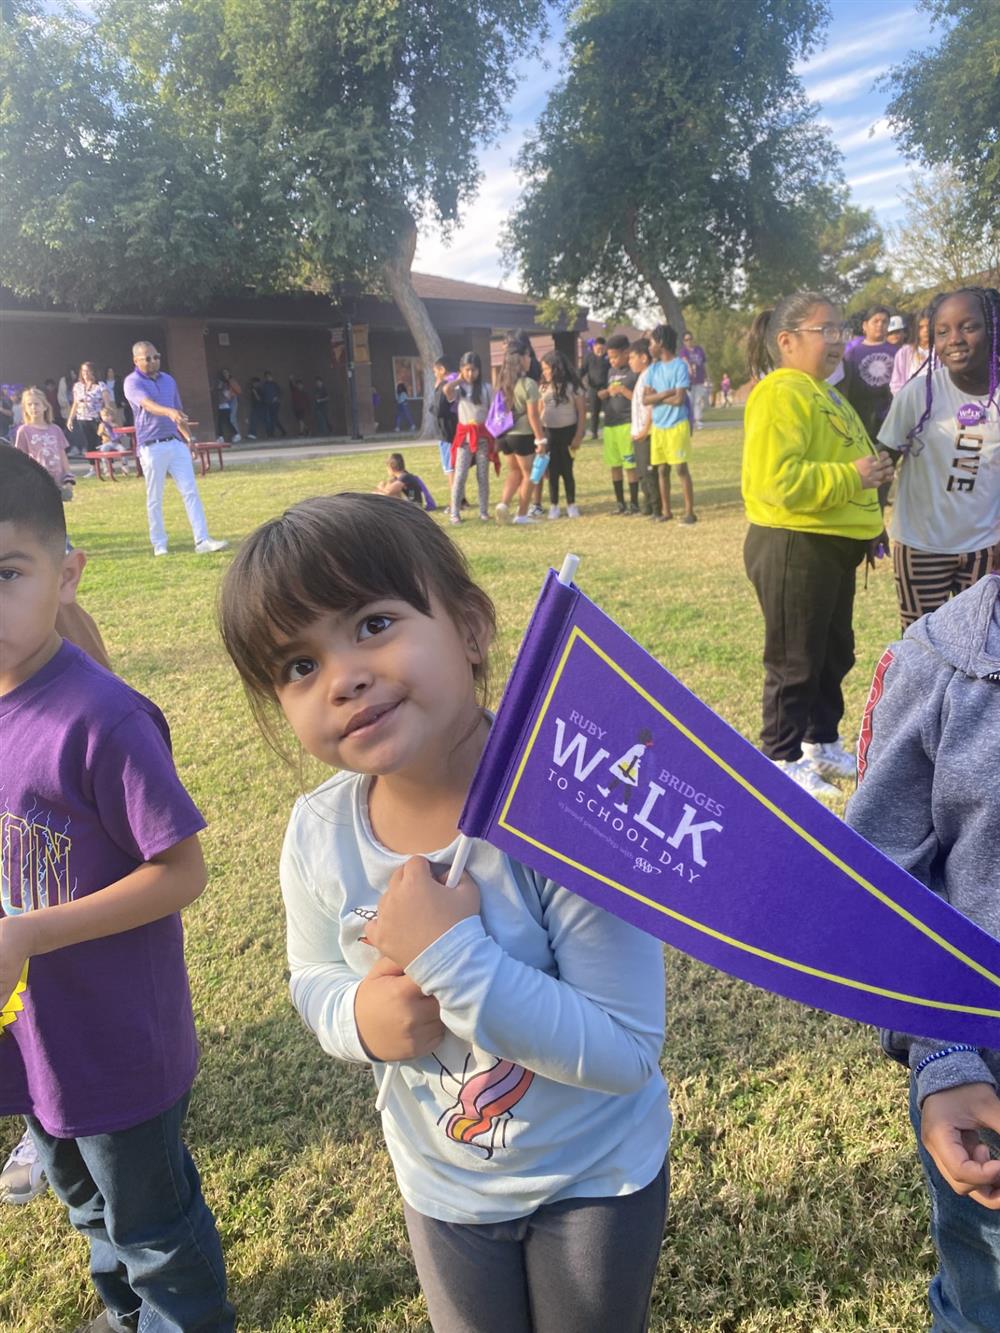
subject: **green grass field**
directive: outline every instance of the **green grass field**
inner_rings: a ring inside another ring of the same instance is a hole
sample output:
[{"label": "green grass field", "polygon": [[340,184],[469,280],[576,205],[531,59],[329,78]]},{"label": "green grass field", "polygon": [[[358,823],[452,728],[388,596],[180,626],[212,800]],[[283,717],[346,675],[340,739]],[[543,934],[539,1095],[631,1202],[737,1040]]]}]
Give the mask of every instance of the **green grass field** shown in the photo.
[{"label": "green grass field", "polygon": [[[221,1229],[242,1329],[289,1333],[353,1333],[427,1328],[424,1306],[408,1256],[400,1204],[376,1120],[371,1074],[330,1061],[298,1021],[287,996],[277,864],[281,837],[293,798],[316,773],[285,771],[256,734],[214,627],[214,599],[226,556],[196,557],[176,490],[168,487],[167,516],[174,554],[154,561],[147,541],[142,482],[84,482],[68,511],[71,538],[90,555],[80,598],[102,626],[117,671],[161,706],[171,725],[179,773],[207,818],[208,890],[187,914],[188,956],[204,1053],[187,1132]],[[925,1288],[932,1269],[923,1190],[905,1116],[905,1077],[879,1055],[873,1032],[760,992],[668,951],[669,1024],[664,1061],[675,1110],[671,1215],[655,1289],[652,1328],[667,1333],[777,1333],[925,1329]],[[595,446],[585,446],[577,465],[584,519],[515,529],[467,523],[455,531],[477,577],[498,603],[502,629],[495,683],[501,684],[546,569],[571,549],[581,556],[579,584],[685,683],[748,738],[757,735],[762,624],[742,568],[738,430],[713,429],[697,437],[693,467],[700,523],[692,528],[612,518],[610,487]],[[0,1328],[6,1333],[55,1333],[98,1313],[86,1272],[85,1249],[51,1195],[24,1209],[0,1209]],[[254,526],[301,497],[343,489],[366,489],[382,474],[380,454],[231,468],[201,481],[212,532],[236,542]],[[855,735],[874,663],[897,627],[890,569],[882,566],[857,598],[858,666],[847,681],[846,735]],[[407,447],[407,461],[442,495],[436,448]],[[1,1121],[4,1153],[21,1130]]]}]

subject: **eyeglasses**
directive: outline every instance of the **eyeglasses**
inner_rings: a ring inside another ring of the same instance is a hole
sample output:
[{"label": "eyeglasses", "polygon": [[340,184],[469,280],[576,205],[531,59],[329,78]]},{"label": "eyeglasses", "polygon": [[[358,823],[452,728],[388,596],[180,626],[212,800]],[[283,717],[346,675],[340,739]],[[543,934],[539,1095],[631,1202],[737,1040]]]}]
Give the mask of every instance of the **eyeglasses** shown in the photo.
[{"label": "eyeglasses", "polygon": [[155,353],[153,354],[148,354],[141,356],[135,359],[142,361],[154,361],[162,359],[159,353]]},{"label": "eyeglasses", "polygon": [[853,330],[849,324],[835,324],[829,323],[821,326],[801,326],[791,331],[800,332],[818,332],[822,334],[826,342],[832,344],[845,341],[852,336]]}]

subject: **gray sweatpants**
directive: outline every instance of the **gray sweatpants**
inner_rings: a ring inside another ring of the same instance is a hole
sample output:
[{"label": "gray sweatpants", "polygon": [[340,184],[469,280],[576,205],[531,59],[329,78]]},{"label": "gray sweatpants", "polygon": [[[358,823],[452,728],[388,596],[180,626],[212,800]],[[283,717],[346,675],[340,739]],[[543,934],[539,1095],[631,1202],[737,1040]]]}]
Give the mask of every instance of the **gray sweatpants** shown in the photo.
[{"label": "gray sweatpants", "polygon": [[486,1225],[454,1224],[427,1218],[404,1203],[404,1212],[418,1275],[426,1299],[434,1333],[610,1333],[641,1333],[648,1328],[648,1307],[668,1211],[669,1167],[667,1161],[650,1184],[635,1193],[620,1197],[570,1199],[541,1207],[527,1217]]},{"label": "gray sweatpants", "polygon": [[[456,451],[455,466],[453,478],[450,511],[452,515],[460,516],[461,505],[465,497],[466,480],[470,470],[472,453],[468,445],[460,445]],[[489,516],[489,459],[487,450],[482,441],[475,455],[479,508],[480,515]]]}]

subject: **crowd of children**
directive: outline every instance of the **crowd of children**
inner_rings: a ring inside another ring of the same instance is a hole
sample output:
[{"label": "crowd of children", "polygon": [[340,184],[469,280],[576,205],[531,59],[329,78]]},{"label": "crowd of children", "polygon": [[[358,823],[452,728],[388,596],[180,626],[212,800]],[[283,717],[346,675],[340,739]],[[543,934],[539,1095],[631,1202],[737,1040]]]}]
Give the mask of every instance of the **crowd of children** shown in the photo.
[{"label": "crowd of children", "polygon": [[[341,494],[303,501],[248,536],[222,580],[221,637],[268,736],[282,723],[334,775],[294,805],[280,858],[292,1002],[326,1055],[384,1071],[399,1066],[381,1118],[419,1278],[436,1333],[644,1330],[669,1201],[670,1101],[659,1066],[665,1007],[661,945],[479,841],[457,889],[437,877],[458,855],[458,817],[492,723],[484,695],[496,612],[456,546],[426,511],[430,492],[395,453],[377,495]],[[178,914],[206,888],[198,835],[205,822],[177,779],[163,714],[58,629],[85,562],[67,541],[63,502],[73,494],[64,441],[49,419],[45,395],[28,391],[15,449],[0,449],[0,778],[6,822],[32,854],[6,856],[0,915],[0,999],[6,1000],[0,1036],[0,1115],[24,1116],[29,1131],[2,1174],[8,1202],[27,1202],[49,1183],[90,1245],[91,1277],[106,1310],[90,1329],[226,1332],[235,1326],[219,1236],[181,1133],[198,1059]],[[861,774],[847,819],[873,843],[993,934],[1000,933],[995,720],[1000,719],[1000,578],[986,576],[1000,532],[1000,293],[973,287],[941,295],[929,309],[925,352],[883,416],[861,417],[832,383],[849,329],[822,293],[796,292],[756,319],[748,350],[759,380],[748,401],[742,483],[750,524],[744,555],[765,625],[764,752],[809,790]],[[910,1110],[929,1192],[940,1270],[930,1286],[935,1328],[952,1333],[1000,1329],[1000,1096],[1000,1051],[885,1032],[884,1047],[911,1070]],[[584,434],[588,403],[575,368],[556,351],[541,358],[513,339],[494,390],[474,353],[436,367],[442,464],[450,479],[449,520],[459,523],[474,456],[480,518],[489,520],[489,466],[508,460],[496,518],[530,523],[547,469],[551,518],[577,514],[573,460]],[[668,324],[644,340],[608,340],[603,447],[618,510],[668,522],[675,474],[686,524],[694,524],[688,365]],[[879,661],[856,757],[841,740],[842,680],[853,664],[854,573],[883,531],[880,495],[899,466],[892,530],[904,636]]]}]

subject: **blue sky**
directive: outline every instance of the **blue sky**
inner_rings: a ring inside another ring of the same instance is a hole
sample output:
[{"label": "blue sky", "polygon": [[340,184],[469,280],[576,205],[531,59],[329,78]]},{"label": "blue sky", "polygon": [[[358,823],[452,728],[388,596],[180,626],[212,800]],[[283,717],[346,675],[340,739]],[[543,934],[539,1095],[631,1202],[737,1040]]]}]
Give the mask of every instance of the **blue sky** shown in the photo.
[{"label": "blue sky", "polygon": [[[873,209],[883,224],[897,222],[902,214],[897,190],[908,184],[910,168],[898,150],[884,118],[888,94],[874,86],[881,75],[910,52],[931,46],[940,38],[915,0],[829,0],[832,16],[824,46],[798,69],[808,94],[817,104],[844,158],[844,171],[855,203]],[[531,127],[543,107],[548,91],[561,78],[562,60],[556,37],[547,45],[547,69],[540,64],[522,71],[510,106],[511,126],[500,144],[483,155],[484,185],[448,244],[430,232],[420,237],[415,265],[418,270],[476,282],[517,287],[516,274],[504,279],[496,244],[498,230],[519,189],[510,163],[526,131]]]}]

